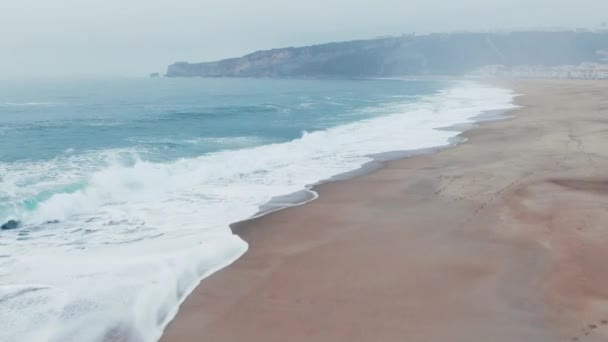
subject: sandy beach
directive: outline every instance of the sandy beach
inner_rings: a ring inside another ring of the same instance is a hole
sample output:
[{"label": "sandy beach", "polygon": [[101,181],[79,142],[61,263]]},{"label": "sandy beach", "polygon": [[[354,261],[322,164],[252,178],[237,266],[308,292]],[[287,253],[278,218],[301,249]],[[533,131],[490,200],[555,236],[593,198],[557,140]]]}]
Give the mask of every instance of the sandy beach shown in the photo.
[{"label": "sandy beach", "polygon": [[316,188],[321,196],[312,202],[234,225],[233,230],[251,245],[249,251],[235,263],[204,280],[181,307],[176,319],[168,326],[162,342],[212,341],[217,342],[248,341],[264,342],[305,341],[448,341],[452,342],[577,341],[608,341],[608,223],[608,81],[523,81],[507,85],[523,95],[516,100],[524,108],[511,112],[513,119],[485,123],[462,134],[467,142],[430,154],[388,162],[383,168],[363,176],[324,184]]}]

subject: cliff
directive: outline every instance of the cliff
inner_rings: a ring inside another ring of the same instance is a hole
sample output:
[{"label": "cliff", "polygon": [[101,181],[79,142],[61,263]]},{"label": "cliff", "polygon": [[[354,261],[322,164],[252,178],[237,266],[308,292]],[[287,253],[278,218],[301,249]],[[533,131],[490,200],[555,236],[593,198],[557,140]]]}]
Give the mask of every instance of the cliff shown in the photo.
[{"label": "cliff", "polygon": [[420,36],[404,36],[324,44],[305,47],[276,49],[256,52],[239,58],[233,58],[214,62],[198,63],[179,62],[168,66],[166,77],[345,77],[351,78],[364,77],[383,77],[417,75],[454,75],[466,73],[485,65],[502,64],[507,66],[526,65],[550,65],[579,64],[583,62],[599,62],[606,57],[602,54],[608,49],[608,32],[565,32],[554,32],[470,33],[436,34]]}]

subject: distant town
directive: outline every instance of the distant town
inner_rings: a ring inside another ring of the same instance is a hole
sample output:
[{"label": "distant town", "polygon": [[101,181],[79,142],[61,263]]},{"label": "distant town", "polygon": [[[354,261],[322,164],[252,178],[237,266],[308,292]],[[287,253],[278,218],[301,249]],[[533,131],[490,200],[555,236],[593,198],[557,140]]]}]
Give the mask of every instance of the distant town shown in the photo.
[{"label": "distant town", "polygon": [[529,79],[577,79],[600,80],[608,80],[608,63],[582,63],[578,65],[564,65],[556,66],[534,65],[515,66],[509,67],[502,65],[487,65],[467,75],[472,78],[506,78]]}]

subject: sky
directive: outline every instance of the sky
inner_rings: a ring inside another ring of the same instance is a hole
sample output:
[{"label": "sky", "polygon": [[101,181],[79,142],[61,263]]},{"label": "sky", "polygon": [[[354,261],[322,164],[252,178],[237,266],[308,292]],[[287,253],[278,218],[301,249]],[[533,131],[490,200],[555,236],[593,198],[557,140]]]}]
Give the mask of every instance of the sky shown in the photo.
[{"label": "sky", "polygon": [[91,0],[0,0],[0,78],[83,76],[145,76],[153,72],[164,73],[168,65],[176,61],[200,62],[238,56],[258,50],[289,46],[300,46],[326,42],[368,38],[406,33],[448,32],[458,30],[494,30],[555,27],[574,28],[599,28],[602,22],[608,22],[608,0],[305,0]]}]

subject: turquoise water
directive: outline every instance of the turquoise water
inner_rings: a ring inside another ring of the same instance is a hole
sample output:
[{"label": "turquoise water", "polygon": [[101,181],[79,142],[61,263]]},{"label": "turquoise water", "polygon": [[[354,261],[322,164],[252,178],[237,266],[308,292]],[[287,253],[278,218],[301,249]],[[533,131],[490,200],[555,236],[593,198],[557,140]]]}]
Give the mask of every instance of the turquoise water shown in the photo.
[{"label": "turquoise water", "polygon": [[443,146],[458,133],[440,128],[467,122],[484,111],[511,108],[512,92],[469,82],[379,80],[156,79],[124,79],[21,82],[0,82],[0,224],[12,219],[21,222],[18,229],[0,231],[0,341],[99,341],[116,332],[132,341],[156,341],[180,304],[201,279],[233,262],[247,250],[247,244],[229,231],[229,224],[255,215],[261,206],[276,197],[308,189],[310,185],[358,168],[371,160],[369,154]]},{"label": "turquoise water", "polygon": [[85,151],[121,148],[136,148],[143,152],[145,159],[162,161],[184,157],[191,157],[220,150],[289,141],[301,136],[303,131],[314,131],[383,114],[381,110],[376,110],[380,105],[432,93],[440,89],[443,84],[436,82],[408,82],[389,80],[347,81],[221,79],[132,79],[132,80],[76,81],[0,84],[0,161],[7,162],[29,159],[49,159],[69,153],[81,153]]}]

